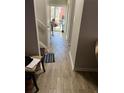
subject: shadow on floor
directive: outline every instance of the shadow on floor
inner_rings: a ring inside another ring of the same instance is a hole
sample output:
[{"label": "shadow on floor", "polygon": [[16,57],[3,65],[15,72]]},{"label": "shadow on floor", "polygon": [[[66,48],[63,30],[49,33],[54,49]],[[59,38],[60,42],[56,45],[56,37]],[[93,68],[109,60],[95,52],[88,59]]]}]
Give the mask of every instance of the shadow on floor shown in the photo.
[{"label": "shadow on floor", "polygon": [[98,87],[98,72],[79,72],[78,70],[77,74],[78,73],[90,83],[91,83],[95,86]]}]

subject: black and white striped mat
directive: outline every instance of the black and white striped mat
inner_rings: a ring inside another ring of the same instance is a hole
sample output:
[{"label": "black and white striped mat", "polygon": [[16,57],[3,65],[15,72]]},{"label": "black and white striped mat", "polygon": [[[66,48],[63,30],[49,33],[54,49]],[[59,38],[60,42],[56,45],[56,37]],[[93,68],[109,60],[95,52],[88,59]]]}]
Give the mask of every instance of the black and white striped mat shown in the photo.
[{"label": "black and white striped mat", "polygon": [[44,63],[51,63],[55,62],[55,58],[54,53],[46,53],[44,57]]}]

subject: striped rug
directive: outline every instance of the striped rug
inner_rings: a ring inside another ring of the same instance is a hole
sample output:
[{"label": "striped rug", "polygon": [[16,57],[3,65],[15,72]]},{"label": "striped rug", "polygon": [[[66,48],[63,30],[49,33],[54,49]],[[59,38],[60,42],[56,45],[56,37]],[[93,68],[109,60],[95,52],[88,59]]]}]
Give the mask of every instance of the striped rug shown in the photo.
[{"label": "striped rug", "polygon": [[46,53],[44,57],[44,63],[51,63],[55,62],[55,58],[54,53]]}]

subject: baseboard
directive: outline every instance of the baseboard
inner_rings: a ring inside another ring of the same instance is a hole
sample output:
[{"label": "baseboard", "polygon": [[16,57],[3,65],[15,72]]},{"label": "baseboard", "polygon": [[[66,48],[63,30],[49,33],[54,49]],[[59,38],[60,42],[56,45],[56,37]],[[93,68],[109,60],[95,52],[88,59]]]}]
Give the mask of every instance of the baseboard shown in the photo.
[{"label": "baseboard", "polygon": [[77,71],[89,71],[94,72],[98,72],[98,69],[96,68],[81,68],[75,67],[74,70]]},{"label": "baseboard", "polygon": [[72,59],[71,52],[69,50],[69,57],[71,62],[72,70],[74,70],[74,64],[72,63],[74,63]]}]

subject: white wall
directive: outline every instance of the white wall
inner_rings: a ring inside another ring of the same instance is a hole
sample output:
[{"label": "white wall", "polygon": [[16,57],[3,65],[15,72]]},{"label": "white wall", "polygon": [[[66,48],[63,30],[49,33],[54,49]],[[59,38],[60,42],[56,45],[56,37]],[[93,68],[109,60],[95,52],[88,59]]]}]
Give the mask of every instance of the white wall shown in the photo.
[{"label": "white wall", "polygon": [[39,38],[39,42],[41,46],[42,47],[43,47],[41,43],[42,42],[47,48],[48,44],[48,19],[47,21],[48,17],[48,16],[47,12],[48,14],[47,10],[48,12],[47,8],[48,4],[47,6],[47,0],[34,0],[35,9],[35,13],[37,25],[37,27]]},{"label": "white wall", "polygon": [[46,7],[46,0],[34,0],[35,8],[36,18],[42,22],[47,25],[47,19],[46,16],[47,18]]},{"label": "white wall", "polygon": [[68,0],[68,5],[67,3],[68,11],[68,16],[67,21],[68,19],[67,24],[67,37],[68,42],[69,46],[71,42],[72,30],[73,24],[74,14],[75,4],[75,0]]},{"label": "white wall", "polygon": [[75,8],[74,17],[73,24],[72,28],[73,26],[72,31],[72,35],[71,44],[70,51],[70,55],[72,59],[72,63],[73,61],[72,65],[75,65],[75,60],[77,49],[79,35],[80,29],[81,20],[82,16],[83,8],[84,0],[75,0]]}]

